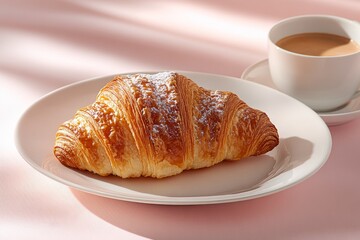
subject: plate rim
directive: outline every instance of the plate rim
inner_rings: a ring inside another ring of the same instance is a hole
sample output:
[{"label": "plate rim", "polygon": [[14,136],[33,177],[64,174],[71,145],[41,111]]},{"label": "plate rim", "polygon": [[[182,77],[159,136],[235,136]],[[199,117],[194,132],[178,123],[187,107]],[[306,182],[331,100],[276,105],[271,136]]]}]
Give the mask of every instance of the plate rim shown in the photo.
[{"label": "plate rim", "polygon": [[[113,77],[117,75],[124,75],[138,73],[155,73],[160,71],[137,71],[135,72],[117,73],[98,76],[86,79],[63,86],[52,91],[42,96],[30,104],[22,114],[17,122],[15,130],[15,145],[22,158],[32,167],[42,174],[60,183],[87,193],[119,200],[142,203],[166,205],[193,205],[216,204],[243,201],[267,196],[287,189],[307,179],[316,173],[327,161],[330,155],[332,147],[332,140],[330,131],[321,118],[316,114],[318,119],[325,129],[328,141],[327,144],[326,152],[321,160],[319,165],[303,177],[292,182],[284,186],[267,191],[263,193],[239,197],[239,195],[243,195],[254,190],[244,192],[228,194],[205,196],[187,196],[183,197],[155,195],[149,194],[150,198],[144,199],[143,197],[129,196],[119,196],[94,189],[90,189],[87,187],[60,177],[42,167],[32,160],[24,150],[20,141],[21,131],[21,124],[34,107],[35,108],[41,102],[46,100],[49,96],[75,86],[85,84],[94,81],[100,81],[101,79]],[[315,112],[305,105],[297,100],[275,89],[261,84],[237,77],[210,73],[190,71],[180,71],[171,70],[183,74],[193,74],[225,78],[234,80],[245,81],[250,84],[261,86],[261,88],[267,88],[267,91],[274,91],[278,94],[280,94],[292,99],[299,103],[309,110]],[[220,195],[222,199],[218,199]]]}]

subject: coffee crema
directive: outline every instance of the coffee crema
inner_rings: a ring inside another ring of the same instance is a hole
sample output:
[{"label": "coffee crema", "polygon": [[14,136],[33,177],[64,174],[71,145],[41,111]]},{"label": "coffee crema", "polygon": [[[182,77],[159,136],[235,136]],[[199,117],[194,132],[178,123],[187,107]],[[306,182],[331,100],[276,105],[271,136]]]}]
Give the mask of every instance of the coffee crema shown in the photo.
[{"label": "coffee crema", "polygon": [[305,55],[316,56],[338,56],[352,54],[360,51],[360,45],[355,41],[345,37],[333,34],[323,33],[302,33],[285,37],[278,41],[276,45],[283,49],[296,53]]}]

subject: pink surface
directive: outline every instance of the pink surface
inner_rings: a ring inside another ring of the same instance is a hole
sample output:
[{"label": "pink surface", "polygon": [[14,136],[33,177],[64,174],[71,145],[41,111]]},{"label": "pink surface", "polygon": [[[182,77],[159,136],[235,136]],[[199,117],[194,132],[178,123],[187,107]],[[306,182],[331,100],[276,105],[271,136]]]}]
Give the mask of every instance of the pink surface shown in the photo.
[{"label": "pink surface", "polygon": [[17,152],[14,143],[14,130],[21,113],[34,101],[48,92],[64,85],[99,75],[122,72],[165,69],[198,71],[240,76],[244,68],[267,57],[267,31],[277,21],[286,17],[303,14],[332,14],[360,21],[360,2],[355,0],[326,0],[213,1],[10,1],[2,0],[0,10],[0,134],[0,239],[40,239],[44,237],[54,239],[95,239],[104,238],[131,239],[360,239],[360,191],[358,185],[360,178],[360,149],[358,145],[360,133],[360,120],[355,120],[347,124],[330,128],[333,139],[333,149],[328,161],[319,172],[307,180],[289,189],[273,195],[253,200],[228,204],[200,206],[161,206],[132,203],[108,199],[73,190],[42,175],[30,167]]}]

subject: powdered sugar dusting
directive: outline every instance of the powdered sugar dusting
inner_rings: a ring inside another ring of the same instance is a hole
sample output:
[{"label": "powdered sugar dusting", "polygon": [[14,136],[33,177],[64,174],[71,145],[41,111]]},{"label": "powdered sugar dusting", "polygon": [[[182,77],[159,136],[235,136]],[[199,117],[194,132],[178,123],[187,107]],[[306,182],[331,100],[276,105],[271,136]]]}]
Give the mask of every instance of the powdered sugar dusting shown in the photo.
[{"label": "powdered sugar dusting", "polygon": [[[179,95],[177,91],[177,74],[173,72],[163,72],[155,74],[141,74],[129,75],[124,78],[132,93],[137,103],[137,107],[141,114],[143,122],[147,130],[150,141],[154,148],[154,153],[162,160],[161,154],[169,156],[173,159],[178,159],[182,157],[184,147],[181,119],[179,107]],[[193,109],[193,115],[195,139],[199,143],[208,145],[209,154],[215,154],[216,148],[219,139],[224,114],[225,104],[229,96],[229,92],[219,91],[211,91],[198,87],[194,96],[194,105],[188,107]]]},{"label": "powdered sugar dusting", "polygon": [[150,137],[155,149],[155,152],[160,152],[160,149],[165,149],[171,152],[172,150],[176,148],[180,150],[179,146],[180,126],[180,117],[178,104],[179,100],[178,94],[176,91],[176,84],[175,73],[171,72],[162,72],[155,74],[136,74],[127,76],[131,90],[136,98],[137,103],[142,115],[143,120],[148,130]]},{"label": "powdered sugar dusting", "polygon": [[210,138],[209,140],[213,141],[217,134],[220,129],[221,123],[224,113],[224,109],[227,96],[226,92],[215,90],[217,91],[208,91],[203,89],[202,93],[198,102],[196,109],[197,114],[193,117],[198,117],[198,119],[193,119],[196,120],[198,124],[198,135],[203,141],[205,137],[206,138]]},{"label": "powdered sugar dusting", "polygon": [[201,99],[201,103],[199,106],[201,114],[201,118],[199,120],[200,123],[204,124],[208,124],[209,122],[209,118],[211,115],[215,115],[220,118],[223,114],[224,108],[224,96],[221,91],[215,90],[217,91],[210,91],[208,96],[207,94]]}]

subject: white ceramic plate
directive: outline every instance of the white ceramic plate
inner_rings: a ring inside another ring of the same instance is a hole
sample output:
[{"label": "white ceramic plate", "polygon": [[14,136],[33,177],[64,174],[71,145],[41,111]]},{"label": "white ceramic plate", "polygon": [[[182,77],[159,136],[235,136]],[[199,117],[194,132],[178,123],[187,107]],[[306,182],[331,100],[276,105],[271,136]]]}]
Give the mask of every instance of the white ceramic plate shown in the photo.
[{"label": "white ceramic plate", "polygon": [[[360,97],[353,99],[343,106],[331,111],[323,112],[318,112],[319,116],[325,121],[328,126],[331,126],[343,124],[360,117]],[[243,79],[251,81],[265,85],[270,87],[276,89],[276,87],[271,79],[269,67],[267,58],[257,63],[252,65],[245,69],[241,77]]]},{"label": "white ceramic plate", "polygon": [[262,156],[252,157],[236,162],[224,162],[210,168],[186,171],[176,176],[157,180],[149,178],[123,179],[114,176],[102,177],[87,172],[74,170],[61,165],[55,158],[52,153],[55,136],[59,124],[72,117],[77,109],[93,102],[97,93],[113,76],[100,77],[84,81],[61,88],[43,97],[28,108],[21,118],[17,126],[16,139],[18,150],[26,161],[37,170],[49,177],[69,186],[86,192],[116,199],[146,203],[181,205],[194,204],[206,204],[230,202],[256,198],[280,191],[294,185],[312,175],[327,161],[331,148],[331,135],[326,125],[316,113],[298,101],[273,89],[258,84],[232,77],[190,72],[180,72],[206,88],[211,89],[231,90],[236,93],[251,106],[266,112],[278,129],[280,137],[280,144],[272,151]]}]

